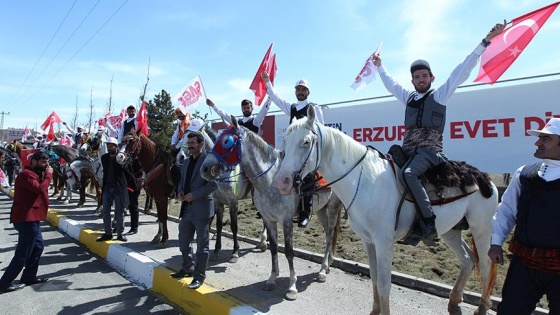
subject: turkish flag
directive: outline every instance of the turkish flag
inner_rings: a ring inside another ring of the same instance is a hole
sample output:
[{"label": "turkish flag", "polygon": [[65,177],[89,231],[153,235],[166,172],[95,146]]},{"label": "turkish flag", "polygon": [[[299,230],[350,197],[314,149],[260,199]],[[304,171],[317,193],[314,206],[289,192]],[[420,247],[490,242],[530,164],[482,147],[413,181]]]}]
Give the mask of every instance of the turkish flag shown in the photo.
[{"label": "turkish flag", "polygon": [[46,130],[55,123],[59,123],[62,122],[62,121],[58,115],[53,111],[47,118],[45,122],[41,125],[41,129],[44,130]]},{"label": "turkish flag", "polygon": [[511,25],[505,29],[502,33],[492,39],[492,43],[483,53],[481,59],[481,66],[477,78],[473,81],[494,84],[500,77],[511,65],[525,48],[544,24],[560,3],[560,2],[555,3],[521,16],[512,20]]},{"label": "turkish flag", "polygon": [[49,129],[49,131],[47,135],[46,142],[50,142],[56,138],[54,130],[54,126],[52,124]]},{"label": "turkish flag", "polygon": [[144,135],[149,136],[148,120],[147,115],[147,105],[145,101],[143,101],[141,106],[136,117],[138,128]]},{"label": "turkish flag", "polygon": [[[271,82],[275,74],[271,74],[272,66],[273,61],[275,66],[275,56],[271,57],[271,53],[273,46],[273,42],[269,47],[262,61],[252,82],[250,88],[255,94],[255,104],[260,106],[266,94],[267,89],[266,84],[262,78],[261,79],[261,74],[266,71],[271,78]],[[274,72],[276,71],[274,68]]]},{"label": "turkish flag", "polygon": [[22,169],[24,169],[31,164],[31,155],[32,157],[33,153],[38,152],[42,149],[40,148],[36,148],[38,149],[23,149],[20,151],[20,155],[21,165]]}]

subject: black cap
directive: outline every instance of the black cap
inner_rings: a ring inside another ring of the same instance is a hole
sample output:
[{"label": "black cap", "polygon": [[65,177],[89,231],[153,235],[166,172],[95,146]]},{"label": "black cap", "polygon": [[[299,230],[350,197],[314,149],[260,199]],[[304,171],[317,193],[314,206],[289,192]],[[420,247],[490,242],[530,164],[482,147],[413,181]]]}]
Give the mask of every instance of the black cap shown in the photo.
[{"label": "black cap", "polygon": [[33,153],[33,155],[31,157],[32,160],[41,160],[45,159],[48,160],[49,158],[49,157],[45,152],[40,151]]}]

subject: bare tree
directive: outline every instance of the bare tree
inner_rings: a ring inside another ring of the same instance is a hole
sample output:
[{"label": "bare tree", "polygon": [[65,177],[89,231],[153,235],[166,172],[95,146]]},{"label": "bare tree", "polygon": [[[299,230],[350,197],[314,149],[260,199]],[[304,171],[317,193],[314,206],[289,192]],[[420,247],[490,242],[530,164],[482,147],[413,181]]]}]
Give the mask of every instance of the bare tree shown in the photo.
[{"label": "bare tree", "polygon": [[142,102],[144,101],[147,88],[149,81],[150,63],[150,57],[148,61],[147,78],[146,83],[145,83],[142,95],[140,97],[140,101]]},{"label": "bare tree", "polygon": [[108,102],[107,106],[107,110],[108,112],[112,112],[113,105],[112,102],[112,89],[114,77],[114,73],[113,71],[112,77],[110,83],[110,93]]},{"label": "bare tree", "polygon": [[75,111],[72,117],[71,124],[72,129],[75,129],[77,125],[78,117],[78,97],[76,94],[75,107]]},{"label": "bare tree", "polygon": [[90,99],[89,116],[88,129],[91,133],[92,132],[91,128],[93,123],[95,111],[95,107],[94,106],[92,97],[93,91],[93,85],[90,91]]}]

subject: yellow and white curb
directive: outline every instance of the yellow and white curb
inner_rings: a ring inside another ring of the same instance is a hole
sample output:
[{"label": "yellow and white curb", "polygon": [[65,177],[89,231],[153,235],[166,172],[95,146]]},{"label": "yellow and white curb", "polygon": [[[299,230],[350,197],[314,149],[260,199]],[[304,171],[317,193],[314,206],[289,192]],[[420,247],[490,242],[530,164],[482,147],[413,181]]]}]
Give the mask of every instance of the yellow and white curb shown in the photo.
[{"label": "yellow and white curb", "polygon": [[66,217],[53,210],[49,209],[47,217],[48,222],[62,232],[77,240],[84,245],[92,252],[106,260],[109,264],[132,281],[152,291],[160,294],[189,313],[196,314],[221,315],[230,315],[263,314],[257,309],[242,302],[234,297],[215,290],[205,282],[199,289],[193,290],[186,287],[190,282],[191,278],[175,279],[170,276],[173,271],[169,269],[162,263],[158,262],[147,256],[134,251],[115,240],[100,242],[95,241],[101,232],[86,228],[76,221]]}]

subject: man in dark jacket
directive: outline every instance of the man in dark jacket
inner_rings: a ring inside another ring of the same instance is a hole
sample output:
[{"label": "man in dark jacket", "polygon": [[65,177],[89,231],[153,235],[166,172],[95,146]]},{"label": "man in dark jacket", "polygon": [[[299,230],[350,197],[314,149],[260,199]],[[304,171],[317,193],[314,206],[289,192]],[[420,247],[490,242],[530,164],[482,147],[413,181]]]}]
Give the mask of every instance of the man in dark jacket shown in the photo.
[{"label": "man in dark jacket", "polygon": [[[18,233],[18,241],[13,258],[0,279],[0,294],[21,289],[26,285],[32,285],[47,282],[47,278],[37,278],[38,264],[44,248],[40,222],[46,219],[49,202],[48,188],[52,177],[52,169],[48,164],[48,154],[41,152],[36,152],[32,156],[30,165],[16,177],[14,200],[11,211],[10,219]],[[23,269],[19,284],[12,283]]]},{"label": "man in dark jacket", "polygon": [[[213,200],[211,194],[217,187],[216,182],[208,182],[201,177],[200,168],[207,155],[203,150],[204,146],[204,139],[201,133],[197,132],[191,132],[187,137],[188,150],[191,155],[183,164],[181,180],[179,184],[178,200],[182,200],[179,228],[179,244],[183,259],[182,269],[170,276],[177,278],[182,278],[188,276],[193,276],[193,281],[187,287],[191,289],[197,289],[203,284],[209,256],[209,234],[210,224],[214,214],[214,209]],[[191,242],[193,241],[195,232],[197,245],[196,257],[193,262]]]},{"label": "man in dark jacket", "polygon": [[116,138],[110,137],[106,142],[108,153],[101,156],[101,162],[103,169],[103,179],[102,183],[103,191],[102,196],[103,210],[104,234],[96,240],[100,242],[112,239],[111,217],[111,206],[114,201],[115,209],[115,219],[117,223],[117,239],[126,243],[127,239],[123,234],[124,228],[124,209],[129,205],[129,199],[127,187],[127,178],[125,174],[125,169],[116,161],[116,157],[118,149],[118,142]]}]

